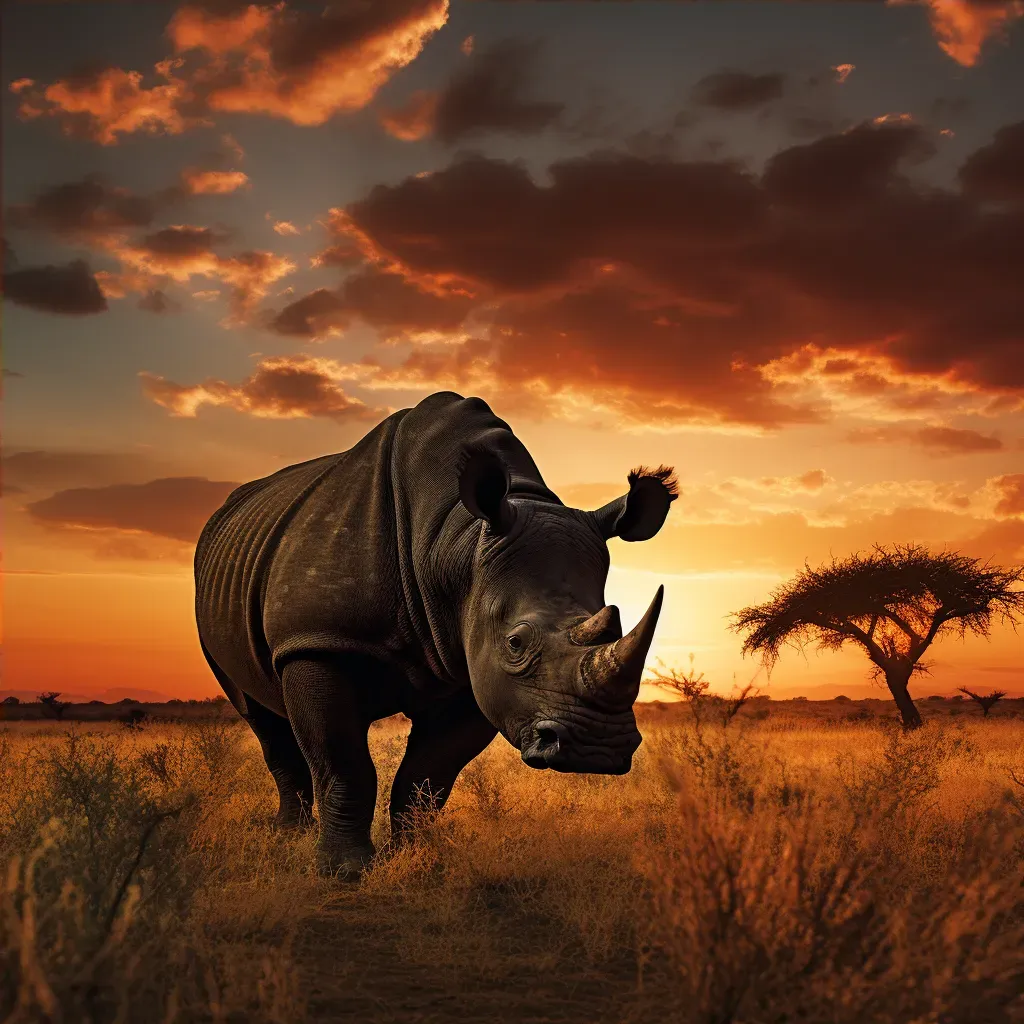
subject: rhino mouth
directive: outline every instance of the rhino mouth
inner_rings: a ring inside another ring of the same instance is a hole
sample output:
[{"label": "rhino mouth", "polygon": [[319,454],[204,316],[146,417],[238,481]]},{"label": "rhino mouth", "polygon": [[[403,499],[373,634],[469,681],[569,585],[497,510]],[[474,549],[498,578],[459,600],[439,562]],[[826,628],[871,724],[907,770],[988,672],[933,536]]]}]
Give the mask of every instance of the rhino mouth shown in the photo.
[{"label": "rhino mouth", "polygon": [[541,719],[523,729],[520,747],[522,759],[529,767],[540,769],[551,769],[559,772],[622,775],[628,773],[631,767],[633,754],[642,742],[632,711],[610,717],[597,723],[580,723]]}]

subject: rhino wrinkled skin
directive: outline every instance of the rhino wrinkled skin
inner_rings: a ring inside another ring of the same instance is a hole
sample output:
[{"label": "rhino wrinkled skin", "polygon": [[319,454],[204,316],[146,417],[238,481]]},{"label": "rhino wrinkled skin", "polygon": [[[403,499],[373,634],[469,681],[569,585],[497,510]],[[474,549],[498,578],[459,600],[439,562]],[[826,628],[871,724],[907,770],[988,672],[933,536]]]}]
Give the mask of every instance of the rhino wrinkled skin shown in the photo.
[{"label": "rhino wrinkled skin", "polygon": [[617,609],[604,603],[609,537],[643,541],[657,534],[677,493],[670,469],[634,470],[626,494],[594,512],[569,508],[546,486],[528,450],[482,400],[443,391],[386,418],[348,451],[303,462],[237,488],[207,522],[195,554],[197,624],[204,654],[229,699],[254,730],[279,790],[278,826],[292,828],[308,824],[315,799],[319,817],[318,862],[321,870],[356,879],[375,853],[369,837],[378,786],[366,739],[370,723],[402,711],[412,722],[407,748],[391,790],[391,835],[400,841],[411,812],[426,799],[441,807],[460,771],[500,732],[532,767],[574,772],[625,774],[641,741],[632,708],[661,605],[662,587],[641,622],[624,637]]}]

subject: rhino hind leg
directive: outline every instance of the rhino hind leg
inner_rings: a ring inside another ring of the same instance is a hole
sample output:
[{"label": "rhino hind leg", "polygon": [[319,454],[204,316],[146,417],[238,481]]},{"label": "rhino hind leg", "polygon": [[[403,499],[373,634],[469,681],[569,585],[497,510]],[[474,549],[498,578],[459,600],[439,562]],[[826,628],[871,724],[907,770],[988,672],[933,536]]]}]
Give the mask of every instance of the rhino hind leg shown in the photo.
[{"label": "rhino hind leg", "polygon": [[310,769],[300,749],[288,720],[260,704],[251,697],[245,695],[246,712],[243,716],[250,726],[259,741],[267,766],[277,785],[279,797],[279,809],[275,819],[276,826],[285,831],[309,827],[314,823],[312,812],[314,789]]},{"label": "rhino hind leg", "polygon": [[367,741],[370,718],[359,700],[364,666],[358,661],[342,657],[294,660],[285,666],[282,677],[285,704],[295,738],[310,770],[318,817],[317,870],[345,881],[357,881],[376,853],[369,837],[376,803],[377,778]]},{"label": "rhino hind leg", "polygon": [[391,842],[400,843],[409,835],[417,811],[428,809],[439,810],[446,803],[456,779],[462,769],[485,749],[497,734],[497,730],[482,714],[469,689],[433,706],[414,717],[405,754],[395,777],[390,796]]}]

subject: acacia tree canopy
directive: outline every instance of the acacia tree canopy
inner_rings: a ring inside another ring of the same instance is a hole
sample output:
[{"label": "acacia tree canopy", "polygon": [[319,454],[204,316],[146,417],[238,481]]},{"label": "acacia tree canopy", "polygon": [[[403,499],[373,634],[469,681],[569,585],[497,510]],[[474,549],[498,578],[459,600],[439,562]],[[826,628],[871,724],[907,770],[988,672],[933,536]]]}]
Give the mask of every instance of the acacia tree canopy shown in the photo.
[{"label": "acacia tree canopy", "polygon": [[884,676],[908,726],[919,725],[921,719],[907,693],[907,683],[913,673],[926,670],[920,657],[937,637],[945,634],[989,636],[994,618],[1017,624],[1024,612],[1024,590],[1016,589],[1024,580],[1024,566],[1006,569],[954,552],[932,552],[918,544],[876,546],[867,554],[857,554],[814,569],[807,565],[795,578],[777,589],[764,604],[746,607],[733,615],[732,629],[747,633],[742,653],[760,653],[769,671],[774,665],[784,644],[800,647],[815,642],[820,649],[837,650],[849,641],[861,645],[874,665],[874,674]]}]

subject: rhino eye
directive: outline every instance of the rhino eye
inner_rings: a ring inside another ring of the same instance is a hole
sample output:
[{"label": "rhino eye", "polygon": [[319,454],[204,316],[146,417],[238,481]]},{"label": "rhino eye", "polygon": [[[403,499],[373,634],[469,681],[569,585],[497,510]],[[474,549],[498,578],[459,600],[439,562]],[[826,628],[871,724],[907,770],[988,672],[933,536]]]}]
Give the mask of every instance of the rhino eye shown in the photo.
[{"label": "rhino eye", "polygon": [[533,627],[528,623],[519,623],[505,638],[505,645],[507,653],[512,660],[516,660],[522,657],[527,650],[533,637]]}]

